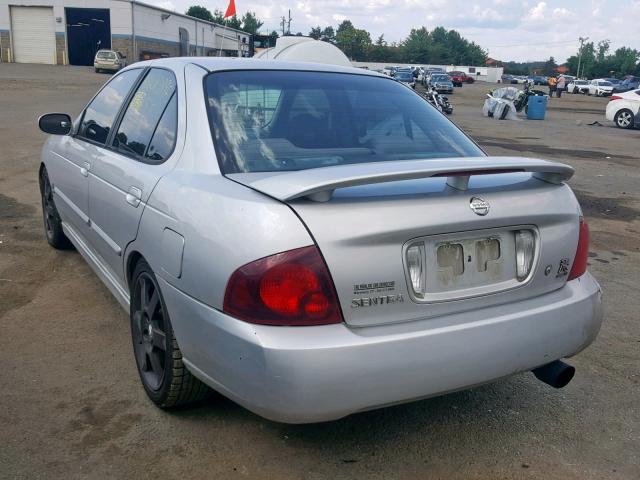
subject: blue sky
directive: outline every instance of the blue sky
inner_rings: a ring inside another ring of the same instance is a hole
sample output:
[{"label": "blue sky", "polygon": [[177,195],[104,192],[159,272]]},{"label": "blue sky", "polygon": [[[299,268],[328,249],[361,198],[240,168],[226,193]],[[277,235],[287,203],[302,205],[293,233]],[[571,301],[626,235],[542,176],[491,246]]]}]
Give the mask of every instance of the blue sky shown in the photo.
[{"label": "blue sky", "polygon": [[[283,1],[263,0],[257,1],[235,0],[239,15],[248,10],[256,12],[265,23],[263,30],[279,29],[280,17],[291,9],[292,33],[300,32],[307,34],[312,26],[336,26],[345,18],[350,19],[356,27],[368,29],[374,41],[382,33],[389,42],[402,40],[412,28],[425,25],[429,30],[439,25],[460,31],[466,38],[475,41],[488,50],[490,56],[497,59],[522,61],[544,59],[553,56],[560,61],[575,53],[579,45],[578,36],[588,37],[596,42],[605,39],[611,40],[612,50],[622,45],[640,49],[640,0],[570,0],[560,1],[512,0],[327,0],[321,1],[299,0]],[[211,9],[226,10],[227,0],[141,0],[183,13],[191,4],[199,4]]]}]

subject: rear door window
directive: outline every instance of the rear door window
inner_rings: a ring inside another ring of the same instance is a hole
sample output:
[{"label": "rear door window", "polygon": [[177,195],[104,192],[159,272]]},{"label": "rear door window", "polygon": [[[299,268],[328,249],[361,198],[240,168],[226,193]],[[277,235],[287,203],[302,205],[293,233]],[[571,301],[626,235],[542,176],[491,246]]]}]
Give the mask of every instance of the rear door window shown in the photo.
[{"label": "rear door window", "polygon": [[133,69],[121,73],[114,77],[96,96],[85,110],[77,134],[78,137],[100,144],[105,144],[116,117],[124,101],[132,87],[135,83],[142,70],[140,69]]},{"label": "rear door window", "polygon": [[[151,140],[162,117],[176,93],[176,80],[172,72],[162,69],[152,68],[148,73],[132,97],[123,116],[113,141],[113,148],[123,154],[139,159],[147,159],[154,162],[163,160],[162,154],[157,151],[161,142],[157,142],[154,150],[159,155],[158,159],[152,152],[150,157],[146,156]],[[178,103],[174,103],[168,114],[168,118],[175,113]],[[167,118],[164,125],[171,123],[171,119]],[[166,149],[162,150],[166,155]],[[175,119],[173,124],[175,129]]]}]

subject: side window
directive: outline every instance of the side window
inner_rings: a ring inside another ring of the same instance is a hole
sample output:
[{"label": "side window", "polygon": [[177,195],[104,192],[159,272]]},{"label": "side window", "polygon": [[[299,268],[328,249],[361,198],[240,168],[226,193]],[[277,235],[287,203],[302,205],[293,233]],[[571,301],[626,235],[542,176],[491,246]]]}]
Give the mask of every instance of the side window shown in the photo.
[{"label": "side window", "polygon": [[146,160],[153,163],[161,163],[170,155],[174,148],[177,130],[177,94],[174,93],[161,118],[151,140],[145,156]]},{"label": "side window", "polygon": [[113,141],[113,147],[120,152],[130,156],[144,158],[157,126],[176,90],[176,81],[173,73],[166,70],[154,68],[150,70],[131,99]]},{"label": "side window", "polygon": [[102,144],[106,143],[107,138],[112,127],[117,114],[121,107],[123,102],[139,75],[142,69],[135,69],[126,71],[114,77],[98,94],[85,110],[78,132],[78,136]]}]

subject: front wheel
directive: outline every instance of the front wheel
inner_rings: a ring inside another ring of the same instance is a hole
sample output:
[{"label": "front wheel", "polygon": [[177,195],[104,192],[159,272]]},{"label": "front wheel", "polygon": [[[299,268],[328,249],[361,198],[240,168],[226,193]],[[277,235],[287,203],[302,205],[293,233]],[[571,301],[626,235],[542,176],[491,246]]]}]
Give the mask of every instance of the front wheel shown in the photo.
[{"label": "front wheel", "polygon": [[627,109],[622,109],[615,114],[614,121],[617,127],[624,129],[631,129],[634,125],[635,120],[634,115],[631,110]]},{"label": "front wheel", "polygon": [[168,312],[154,274],[149,265],[141,259],[136,266],[133,276],[130,307],[130,316],[133,346],[137,368],[144,388],[149,398],[160,408],[170,408],[202,400],[210,393],[208,387],[190,373],[184,365],[181,352],[175,338]]}]

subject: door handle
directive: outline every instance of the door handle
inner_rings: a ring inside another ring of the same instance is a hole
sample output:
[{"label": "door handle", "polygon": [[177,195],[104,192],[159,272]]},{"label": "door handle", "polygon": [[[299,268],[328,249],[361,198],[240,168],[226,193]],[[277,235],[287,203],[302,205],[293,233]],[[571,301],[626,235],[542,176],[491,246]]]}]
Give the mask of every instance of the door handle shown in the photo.
[{"label": "door handle", "polygon": [[139,188],[135,187],[130,187],[128,192],[126,195],[126,199],[127,203],[131,205],[136,208],[137,208],[141,201],[141,198],[142,192]]},{"label": "door handle", "polygon": [[91,166],[89,162],[83,162],[83,167],[80,168],[80,171],[83,176],[87,177]]}]

